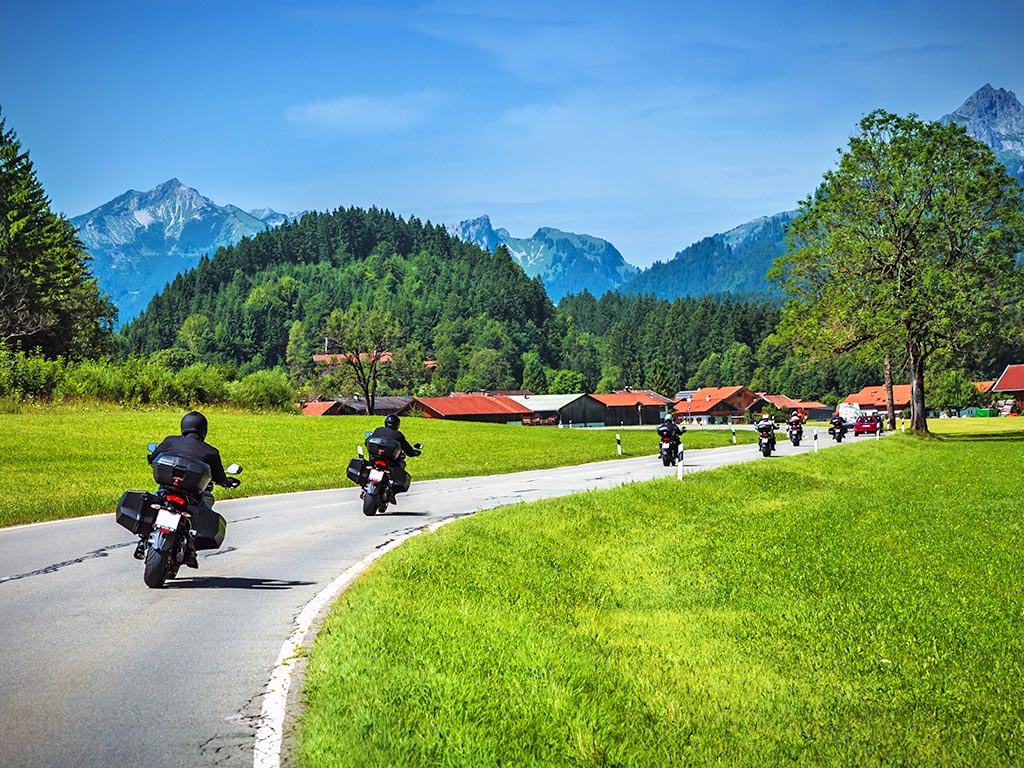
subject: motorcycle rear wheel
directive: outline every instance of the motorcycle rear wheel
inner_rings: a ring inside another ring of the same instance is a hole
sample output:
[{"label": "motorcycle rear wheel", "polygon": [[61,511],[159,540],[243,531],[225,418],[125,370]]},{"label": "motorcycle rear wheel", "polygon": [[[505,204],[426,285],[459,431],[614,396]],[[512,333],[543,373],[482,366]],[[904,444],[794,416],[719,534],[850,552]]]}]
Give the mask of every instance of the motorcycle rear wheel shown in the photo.
[{"label": "motorcycle rear wheel", "polygon": [[374,516],[377,511],[377,497],[376,493],[371,494],[371,493],[366,492],[363,497],[363,504],[362,511],[365,516]]},{"label": "motorcycle rear wheel", "polygon": [[149,588],[159,588],[163,586],[167,577],[169,556],[170,552],[162,551],[152,548],[148,548],[146,555],[145,562],[144,581]]}]

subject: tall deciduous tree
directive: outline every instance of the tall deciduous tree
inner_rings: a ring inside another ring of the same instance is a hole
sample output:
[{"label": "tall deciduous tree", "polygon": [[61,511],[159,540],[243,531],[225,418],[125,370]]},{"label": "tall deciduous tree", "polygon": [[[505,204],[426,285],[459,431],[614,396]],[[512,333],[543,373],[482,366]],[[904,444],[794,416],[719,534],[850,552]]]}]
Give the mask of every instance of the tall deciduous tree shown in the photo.
[{"label": "tall deciduous tree", "polygon": [[998,330],[1008,305],[1018,298],[1023,283],[1014,259],[1024,246],[1024,221],[1020,187],[996,160],[990,149],[955,125],[944,126],[877,111],[865,117],[835,170],[828,171],[814,196],[804,200],[789,233],[789,251],[776,262],[768,276],[789,295],[782,330],[807,350],[840,354],[871,345],[905,351],[912,385],[911,428],[927,432],[924,372],[930,354],[981,343]]},{"label": "tall deciduous tree", "polygon": [[330,316],[325,327],[325,334],[328,339],[328,350],[338,354],[339,365],[349,372],[358,388],[364,394],[368,415],[373,413],[375,396],[382,369],[400,336],[398,323],[388,311],[375,307],[367,311],[360,302],[355,302],[346,313],[336,309]]},{"label": "tall deciduous tree", "polygon": [[118,311],[100,291],[88,267],[89,257],[67,218],[50,210],[48,198],[37,178],[28,152],[23,150],[13,130],[6,129],[6,121],[0,114],[0,345],[9,348],[36,349],[51,357],[62,356],[74,359],[96,357],[112,350],[112,327]]}]

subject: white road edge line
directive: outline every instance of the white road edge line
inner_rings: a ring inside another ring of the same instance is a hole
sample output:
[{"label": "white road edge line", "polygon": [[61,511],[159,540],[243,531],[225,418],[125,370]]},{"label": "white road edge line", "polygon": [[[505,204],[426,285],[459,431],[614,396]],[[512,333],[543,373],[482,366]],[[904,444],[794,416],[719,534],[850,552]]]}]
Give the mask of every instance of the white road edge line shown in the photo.
[{"label": "white road edge line", "polygon": [[253,768],[279,768],[280,764],[286,706],[291,682],[292,663],[311,626],[326,605],[333,600],[363,572],[371,563],[406,540],[425,531],[433,531],[461,516],[454,516],[396,538],[346,570],[323,589],[304,607],[295,620],[292,633],[282,647],[267,685],[255,738],[253,757]]}]

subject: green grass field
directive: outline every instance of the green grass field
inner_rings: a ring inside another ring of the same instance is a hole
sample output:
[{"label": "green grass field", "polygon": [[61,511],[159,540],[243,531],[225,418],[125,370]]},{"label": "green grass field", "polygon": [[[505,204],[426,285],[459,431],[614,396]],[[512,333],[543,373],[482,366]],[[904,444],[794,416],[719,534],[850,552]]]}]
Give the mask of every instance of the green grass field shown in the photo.
[{"label": "green grass field", "polygon": [[[159,409],[145,410],[102,407],[91,409],[79,406],[28,409],[20,413],[0,415],[0,526],[112,512],[123,490],[150,488],[153,478],[146,462],[146,445],[176,431],[183,410]],[[355,417],[307,417],[279,414],[255,414],[207,409],[211,425],[208,439],[220,450],[225,463],[237,462],[245,468],[239,490],[217,489],[217,497],[222,498],[352,486],[343,473],[366,431],[380,425],[382,419]],[[403,430],[411,442],[424,442],[425,454],[408,462],[413,481],[441,477],[456,477],[543,468],[617,458],[615,431],[491,425],[409,418],[403,420]],[[653,427],[646,430],[620,430],[624,457],[657,453],[657,440]],[[685,435],[687,448],[718,447],[732,441],[728,431],[694,430]],[[754,434],[740,431],[739,440],[753,441]]]},{"label": "green grass field", "polygon": [[320,630],[308,662],[297,752],[301,766],[757,766],[791,764],[818,766],[1012,766],[1024,764],[1024,583],[1024,538],[1019,499],[1024,420],[935,421],[933,439],[897,435],[797,457],[751,464],[485,512],[412,540],[383,558],[336,603]]}]

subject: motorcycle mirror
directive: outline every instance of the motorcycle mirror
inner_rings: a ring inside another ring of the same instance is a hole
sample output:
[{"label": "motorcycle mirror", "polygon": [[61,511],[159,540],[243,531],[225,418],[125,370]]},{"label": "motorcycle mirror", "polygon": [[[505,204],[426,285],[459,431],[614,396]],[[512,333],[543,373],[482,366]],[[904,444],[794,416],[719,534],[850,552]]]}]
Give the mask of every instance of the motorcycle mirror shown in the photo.
[{"label": "motorcycle mirror", "polygon": [[423,447],[422,443],[416,443],[412,445],[417,451],[422,450]]},{"label": "motorcycle mirror", "polygon": [[237,474],[241,473],[243,468],[239,465],[234,463],[228,466],[225,470],[226,474]]},{"label": "motorcycle mirror", "polygon": [[358,447],[357,445],[357,454],[359,458],[363,458],[364,456],[363,446],[359,445]]},{"label": "motorcycle mirror", "polygon": [[367,438],[371,437],[373,433],[371,431],[367,431],[364,433]]}]

